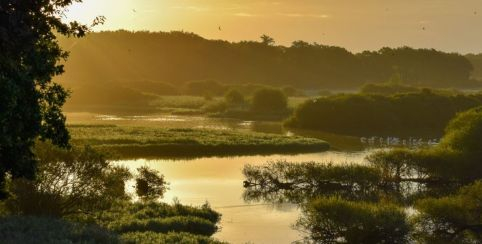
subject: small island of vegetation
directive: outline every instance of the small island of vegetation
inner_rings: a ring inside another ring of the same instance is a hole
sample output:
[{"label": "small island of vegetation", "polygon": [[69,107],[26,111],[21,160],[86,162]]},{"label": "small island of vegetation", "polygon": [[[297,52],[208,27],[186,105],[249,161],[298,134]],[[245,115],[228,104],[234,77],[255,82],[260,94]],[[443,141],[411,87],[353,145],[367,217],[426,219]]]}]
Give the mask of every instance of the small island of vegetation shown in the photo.
[{"label": "small island of vegetation", "polygon": [[284,154],[306,152],[317,152],[324,151],[329,149],[329,144],[323,140],[298,136],[290,136],[228,130],[190,129],[186,128],[174,129],[168,129],[148,127],[136,127],[109,125],[72,125],[68,128],[72,136],[72,143],[80,145],[89,145],[95,148],[111,150],[123,158],[152,157],[185,157],[227,155],[242,155],[265,154],[279,153]]}]

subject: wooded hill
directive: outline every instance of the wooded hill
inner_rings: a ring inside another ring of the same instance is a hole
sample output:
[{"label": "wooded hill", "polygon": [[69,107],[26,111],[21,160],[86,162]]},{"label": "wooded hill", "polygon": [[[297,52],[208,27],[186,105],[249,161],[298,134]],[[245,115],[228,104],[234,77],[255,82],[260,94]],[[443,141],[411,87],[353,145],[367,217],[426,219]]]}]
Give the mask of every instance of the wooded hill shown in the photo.
[{"label": "wooded hill", "polygon": [[341,47],[313,44],[302,41],[293,42],[291,46],[278,46],[268,38],[257,42],[253,41],[231,42],[219,40],[209,40],[192,33],[180,32],[138,32],[117,31],[92,33],[82,39],[60,39],[61,45],[72,54],[66,64],[66,74],[57,79],[74,88],[80,84],[106,82],[112,82],[132,85],[138,82],[158,82],[169,83],[179,86],[188,81],[199,80],[212,80],[224,83],[257,83],[276,86],[290,85],[305,89],[355,89],[366,83],[387,81],[395,74],[399,75],[406,84],[428,87],[453,87],[464,88],[477,86],[477,82],[470,80],[472,76],[473,66],[467,57],[454,53],[446,53],[431,49],[415,49],[407,47],[395,48],[383,48],[377,51],[367,51],[360,53],[352,53]]}]

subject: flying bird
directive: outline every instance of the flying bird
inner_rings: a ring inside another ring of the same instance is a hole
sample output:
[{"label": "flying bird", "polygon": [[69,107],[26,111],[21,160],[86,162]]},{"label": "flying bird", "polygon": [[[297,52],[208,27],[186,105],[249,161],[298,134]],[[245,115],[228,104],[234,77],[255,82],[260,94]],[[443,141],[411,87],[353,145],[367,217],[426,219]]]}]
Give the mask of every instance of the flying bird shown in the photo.
[{"label": "flying bird", "polygon": [[137,13],[136,9],[132,9],[133,12],[136,13]]},{"label": "flying bird", "polygon": [[223,31],[222,30],[221,26],[218,27],[219,31]]}]

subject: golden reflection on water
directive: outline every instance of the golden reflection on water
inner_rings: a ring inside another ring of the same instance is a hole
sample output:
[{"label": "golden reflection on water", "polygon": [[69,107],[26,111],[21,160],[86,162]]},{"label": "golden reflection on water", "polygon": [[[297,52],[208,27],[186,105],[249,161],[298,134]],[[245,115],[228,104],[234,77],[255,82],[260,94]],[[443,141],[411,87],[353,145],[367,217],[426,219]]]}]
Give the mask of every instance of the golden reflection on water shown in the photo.
[{"label": "golden reflection on water", "polygon": [[[242,198],[243,189],[242,182],[244,178],[242,174],[242,167],[247,164],[264,164],[271,161],[284,160],[294,162],[304,162],[308,161],[342,163],[365,163],[364,158],[370,151],[355,152],[351,153],[329,151],[328,152],[294,155],[249,156],[231,157],[214,157],[185,160],[147,160],[143,159],[120,161],[116,163],[127,167],[134,172],[137,167],[146,166],[155,169],[162,173],[170,184],[170,189],[164,197],[164,201],[170,202],[175,198],[179,199],[181,203],[191,205],[200,205],[208,201],[215,210],[222,213],[221,230],[214,237],[233,243],[244,243],[248,242],[261,243],[289,243],[301,239],[299,233],[291,228],[299,216],[299,210],[296,205],[291,204],[273,205],[261,203],[246,203]],[[133,192],[132,181],[127,189]]]}]

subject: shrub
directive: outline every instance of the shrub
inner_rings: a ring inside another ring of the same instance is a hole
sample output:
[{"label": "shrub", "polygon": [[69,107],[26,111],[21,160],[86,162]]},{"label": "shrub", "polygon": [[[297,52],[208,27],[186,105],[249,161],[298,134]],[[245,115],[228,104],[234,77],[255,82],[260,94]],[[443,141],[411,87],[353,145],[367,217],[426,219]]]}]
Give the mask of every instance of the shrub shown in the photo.
[{"label": "shrub", "polygon": [[188,233],[180,233],[170,232],[166,234],[162,233],[150,232],[133,232],[131,233],[127,233],[122,235],[122,240],[126,243],[154,243],[177,244],[222,244],[223,242],[218,241],[208,237],[200,235],[196,235]]},{"label": "shrub", "polygon": [[253,96],[252,105],[252,110],[257,112],[270,113],[284,112],[288,109],[287,104],[288,104],[286,94],[285,96],[281,90],[268,88],[263,88],[265,89],[260,89],[255,92]]},{"label": "shrub", "polygon": [[416,216],[414,220],[416,227],[416,236],[425,241],[422,243],[480,243],[482,239],[482,181],[477,181],[474,184],[461,188],[457,194],[450,196],[439,198],[428,198],[417,201],[415,205],[420,214]]},{"label": "shrub", "polygon": [[124,182],[131,177],[127,169],[113,166],[105,159],[105,155],[94,150],[87,146],[83,148],[61,149],[46,143],[38,142],[35,151],[38,158],[38,171],[36,181],[30,181],[23,179],[12,180],[9,189],[12,195],[5,204],[11,212],[32,215],[64,216],[81,212],[96,211],[107,208],[114,200],[127,199],[124,189]]},{"label": "shrub", "polygon": [[381,203],[379,204],[346,201],[336,197],[329,198],[317,198],[306,205],[303,209],[303,215],[297,223],[297,227],[308,231],[309,235],[308,239],[317,243],[336,243],[340,242],[347,243],[404,243],[408,242],[408,235],[410,228],[406,215],[402,209],[390,204]]},{"label": "shrub", "polygon": [[33,243],[114,243],[120,243],[117,237],[113,234],[106,230],[94,225],[83,225],[71,223],[60,219],[33,217],[19,216],[8,216],[10,217],[0,218],[0,239],[2,243],[22,243],[26,244]]},{"label": "shrub", "polygon": [[175,217],[155,218],[142,219],[132,218],[126,218],[115,220],[108,225],[108,229],[117,233],[138,232],[155,232],[159,233],[178,232],[187,232],[195,234],[209,236],[215,233],[218,229],[215,223],[202,218],[190,216],[173,216]]},{"label": "shrub", "polygon": [[165,181],[164,176],[159,174],[159,172],[154,170],[147,167],[141,167],[137,169],[138,174],[135,180],[136,182],[135,189],[136,187],[136,193],[141,199],[146,200],[151,200],[159,198],[162,198],[164,194],[167,190],[167,182]]},{"label": "shrub", "polygon": [[245,104],[245,100],[244,95],[239,91],[234,89],[230,89],[225,95],[225,101],[228,105],[235,106],[239,106]]},{"label": "shrub", "polygon": [[394,150],[386,152],[375,153],[368,158],[373,165],[382,169],[386,177],[405,177],[417,175],[430,179],[436,180],[451,181],[470,182],[482,178],[482,148],[480,145],[480,138],[482,138],[482,107],[478,107],[459,114],[453,119],[449,123],[445,130],[446,132],[439,145],[431,148],[424,148],[417,150]]},{"label": "shrub", "polygon": [[374,134],[391,136],[408,132],[413,133],[420,132],[425,133],[441,134],[446,125],[457,113],[482,105],[482,94],[476,95],[445,95],[422,91],[418,93],[399,94],[390,96],[358,94],[343,94],[306,101],[296,109],[293,116],[285,125],[299,128],[370,136]]}]

